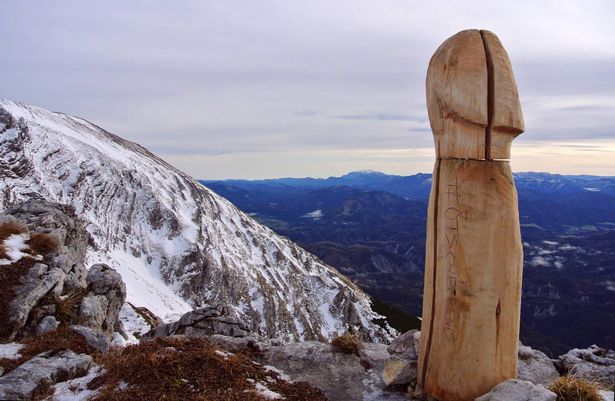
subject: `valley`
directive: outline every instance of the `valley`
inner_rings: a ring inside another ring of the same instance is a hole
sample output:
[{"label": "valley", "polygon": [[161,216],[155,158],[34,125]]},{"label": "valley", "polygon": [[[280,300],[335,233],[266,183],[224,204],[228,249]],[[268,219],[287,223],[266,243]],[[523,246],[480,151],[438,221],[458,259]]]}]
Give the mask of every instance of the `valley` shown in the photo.
[{"label": "valley", "polygon": [[[365,171],[324,179],[302,179],[201,181],[206,185],[270,228],[298,243],[349,277],[374,298],[391,305],[411,316],[421,316],[426,217],[431,175],[395,176]],[[589,346],[594,343],[609,347],[615,346],[615,336],[611,333],[615,323],[615,211],[615,177],[565,176],[542,173],[520,173],[514,175],[519,196],[522,237],[524,248],[524,272],[521,335],[522,342],[542,349],[553,355],[573,347]]]}]

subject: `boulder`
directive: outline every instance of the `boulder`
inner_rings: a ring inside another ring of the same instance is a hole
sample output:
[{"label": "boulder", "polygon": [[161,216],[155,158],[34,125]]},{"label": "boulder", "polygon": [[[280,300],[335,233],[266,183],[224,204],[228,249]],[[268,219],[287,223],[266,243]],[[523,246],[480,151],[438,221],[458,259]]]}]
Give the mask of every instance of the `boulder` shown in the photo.
[{"label": "boulder", "polygon": [[417,375],[418,355],[420,331],[416,330],[410,330],[393,340],[387,349],[388,353],[391,355],[386,362],[382,372],[382,379],[387,386],[406,385],[416,385]]},{"label": "boulder", "polygon": [[416,330],[410,330],[405,333],[399,336],[392,341],[387,350],[390,354],[409,359],[417,359],[419,347],[418,346],[418,341],[420,337],[420,331]]},{"label": "boulder", "polygon": [[382,377],[386,386],[399,385],[405,385],[410,384],[416,381],[417,367],[417,361],[410,361],[394,356],[387,360],[383,370]]},{"label": "boulder", "polygon": [[249,333],[249,328],[235,317],[230,315],[227,309],[223,307],[205,307],[207,308],[196,309],[185,314],[176,322],[161,325],[151,330],[143,335],[144,339],[166,336],[177,335],[184,335],[192,337],[208,337],[217,334],[232,337],[246,337]]},{"label": "boulder", "polygon": [[38,387],[44,385],[52,385],[59,381],[65,381],[73,378],[82,376],[86,373],[93,363],[92,357],[88,355],[78,354],[67,350],[55,353],[52,351],[40,354],[31,359],[0,378],[0,399],[30,399]]},{"label": "boulder", "polygon": [[8,336],[8,340],[11,341],[16,338],[22,336],[24,330],[31,331],[24,328],[36,305],[41,307],[41,301],[48,296],[52,299],[62,293],[64,280],[66,276],[60,269],[51,268],[47,265],[40,263],[35,263],[23,277],[20,285],[14,288],[15,298],[10,302],[9,309],[10,320],[14,323],[13,331]]},{"label": "boulder", "polygon": [[556,394],[548,390],[543,386],[516,379],[512,379],[500,383],[493,388],[490,392],[475,399],[475,401],[556,401]]},{"label": "boulder", "polygon": [[110,344],[109,340],[105,334],[98,330],[95,330],[88,327],[77,325],[73,325],[68,327],[69,329],[81,335],[89,346],[96,351],[102,354],[104,354],[108,352]]},{"label": "boulder", "polygon": [[102,331],[110,340],[118,322],[119,313],[126,298],[126,288],[120,274],[105,264],[95,264],[89,270],[86,279],[88,292],[82,299],[79,311],[82,325],[91,328]]},{"label": "boulder", "polygon": [[561,372],[569,375],[573,375],[578,378],[599,383],[607,388],[613,388],[615,384],[615,351],[601,348],[595,345],[585,349],[573,349],[558,358],[557,365]]},{"label": "boulder", "polygon": [[54,316],[48,315],[43,318],[36,327],[35,330],[35,335],[39,336],[53,330],[57,329],[59,325],[59,323]]},{"label": "boulder", "polygon": [[520,345],[518,355],[517,378],[521,380],[528,381],[534,384],[540,384],[547,387],[559,377],[559,373],[551,359],[543,353],[528,346]]}]

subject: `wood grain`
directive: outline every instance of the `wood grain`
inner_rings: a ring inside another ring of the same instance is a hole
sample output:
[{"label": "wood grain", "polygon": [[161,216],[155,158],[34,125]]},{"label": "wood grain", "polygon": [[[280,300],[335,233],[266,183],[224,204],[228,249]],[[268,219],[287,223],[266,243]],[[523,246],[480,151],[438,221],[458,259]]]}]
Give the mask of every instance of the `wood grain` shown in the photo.
[{"label": "wood grain", "polygon": [[444,42],[431,59],[427,76],[427,98],[430,121],[434,135],[437,156],[428,211],[423,316],[419,356],[418,383],[426,394],[443,401],[470,401],[487,392],[498,383],[516,376],[520,311],[523,252],[521,243],[517,195],[509,162],[501,159],[510,158],[510,143],[524,128],[517,88],[508,56],[496,36],[486,31],[470,30],[461,32]]}]

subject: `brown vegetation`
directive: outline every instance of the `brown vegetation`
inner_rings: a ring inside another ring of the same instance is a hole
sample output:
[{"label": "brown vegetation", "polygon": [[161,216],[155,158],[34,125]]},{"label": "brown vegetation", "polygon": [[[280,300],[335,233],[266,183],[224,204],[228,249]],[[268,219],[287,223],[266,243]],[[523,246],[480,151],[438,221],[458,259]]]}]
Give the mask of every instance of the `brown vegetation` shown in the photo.
[{"label": "brown vegetation", "polygon": [[582,379],[575,378],[574,376],[562,376],[555,381],[549,388],[552,391],[557,395],[557,401],[602,401],[602,398],[598,392],[598,388],[595,384]]},{"label": "brown vegetation", "polygon": [[0,242],[2,242],[11,235],[16,234],[22,234],[28,232],[28,229],[26,225],[20,222],[14,221],[7,221],[0,223]]},{"label": "brown vegetation", "polygon": [[[278,374],[267,370],[252,361],[248,353],[225,354],[218,351],[213,345],[202,339],[170,338],[159,338],[154,340],[113,350],[102,358],[102,364],[106,370],[105,374],[89,384],[91,389],[98,388],[96,401],[109,400],[117,401],[138,399],[143,401],[162,399],[172,401],[188,400],[217,401],[263,401],[268,399],[255,390],[255,383],[263,383],[267,388],[284,396],[286,400],[303,401],[322,401],[326,399],[321,391],[312,387],[305,383],[289,383],[280,378]],[[121,389],[117,386],[124,381],[128,386]]]},{"label": "brown vegetation", "polygon": [[0,259],[9,259],[8,255],[6,253],[6,249],[3,243],[0,243]]},{"label": "brown vegetation", "polygon": [[73,322],[77,323],[78,317],[77,310],[79,307],[83,298],[87,292],[87,289],[83,288],[77,288],[70,291],[68,294],[63,297],[58,297],[55,302],[55,315],[60,322],[66,324]]},{"label": "brown vegetation", "polygon": [[0,359],[0,365],[5,369],[5,373],[10,371],[41,353],[49,351],[54,351],[71,350],[76,353],[93,354],[95,350],[89,346],[83,336],[65,327],[62,327],[48,332],[39,336],[26,338],[20,341],[24,346],[20,352],[21,357],[17,359]]},{"label": "brown vegetation", "polygon": [[332,345],[342,352],[349,354],[358,354],[363,347],[363,343],[357,335],[350,333],[346,333],[336,337],[331,340],[331,345]]},{"label": "brown vegetation", "polygon": [[30,247],[31,251],[30,253],[34,255],[46,255],[56,250],[59,244],[58,239],[54,235],[46,233],[34,233],[27,242]]}]

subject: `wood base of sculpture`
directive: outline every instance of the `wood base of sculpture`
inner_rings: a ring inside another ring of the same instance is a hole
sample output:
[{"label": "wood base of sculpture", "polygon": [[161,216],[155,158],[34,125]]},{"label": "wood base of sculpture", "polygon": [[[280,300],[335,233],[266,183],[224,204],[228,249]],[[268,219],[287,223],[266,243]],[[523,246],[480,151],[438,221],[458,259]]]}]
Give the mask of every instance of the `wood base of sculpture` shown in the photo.
[{"label": "wood base of sculpture", "polygon": [[470,401],[483,394],[502,381],[516,377],[520,310],[522,264],[523,257],[520,233],[517,197],[509,162],[490,160],[438,159],[434,170],[428,215],[422,327],[418,372],[419,382],[425,393],[439,400],[454,401]]}]

